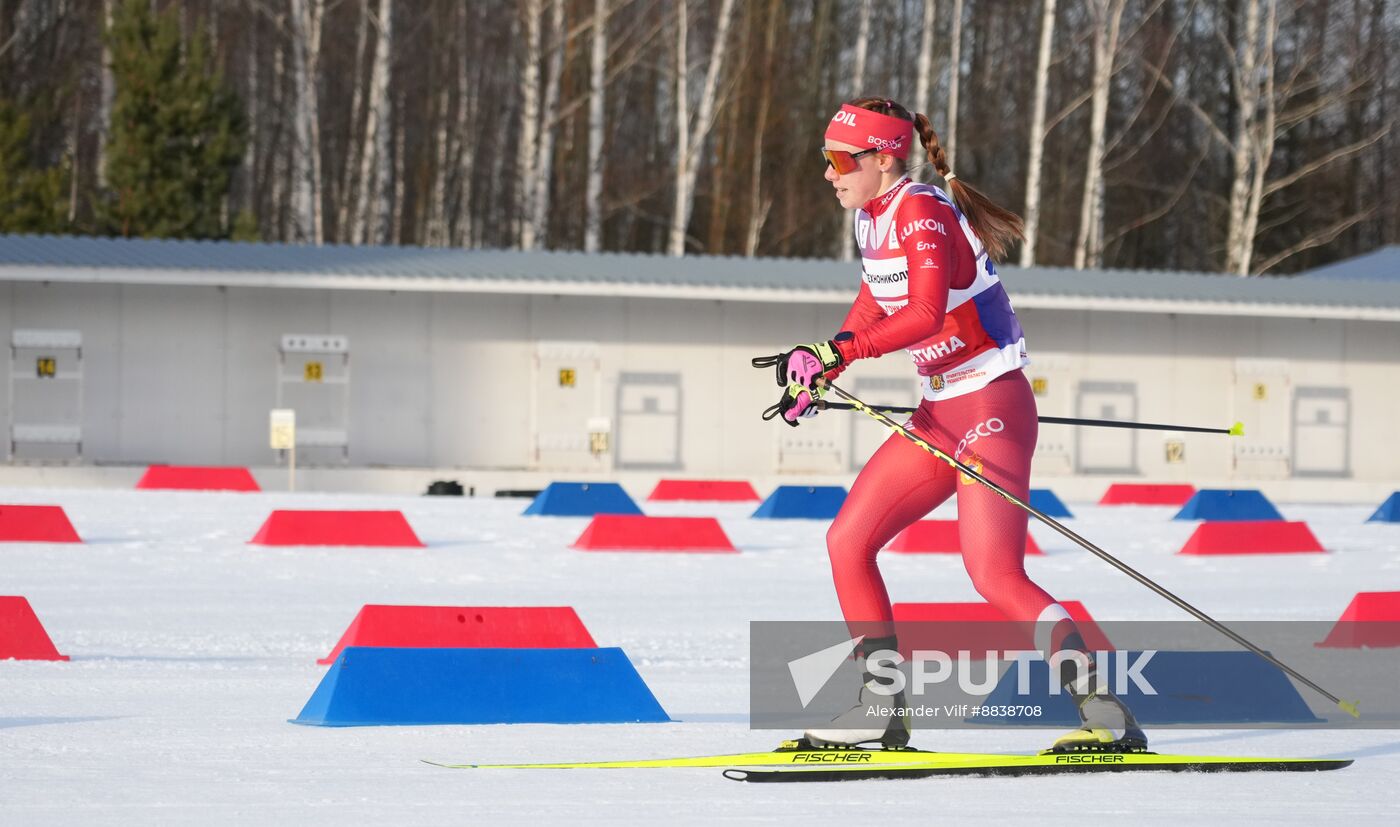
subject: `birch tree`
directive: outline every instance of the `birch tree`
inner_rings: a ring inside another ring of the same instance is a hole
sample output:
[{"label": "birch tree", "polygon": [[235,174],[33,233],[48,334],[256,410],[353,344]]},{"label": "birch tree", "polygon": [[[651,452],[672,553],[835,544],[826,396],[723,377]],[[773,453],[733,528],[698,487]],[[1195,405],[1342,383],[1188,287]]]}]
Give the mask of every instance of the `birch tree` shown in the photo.
[{"label": "birch tree", "polygon": [[[96,115],[97,150],[96,163],[96,177],[98,189],[107,188],[106,165],[106,146],[109,139],[109,128],[113,98],[115,93],[111,50],[108,38],[102,37],[99,89],[99,104]],[[113,4],[118,0],[102,0],[103,30],[111,30],[113,16]],[[255,141],[249,140],[249,148]]]},{"label": "birch tree", "polygon": [[394,0],[380,0],[376,24],[377,31],[374,62],[372,67],[361,159],[356,211],[351,235],[356,244],[381,244],[387,241],[393,198],[392,115],[390,94]]},{"label": "birch tree", "polygon": [[324,227],[322,217],[322,191],[319,98],[318,94],[322,23],[325,9],[324,0],[291,0],[291,41],[294,100],[294,140],[292,162],[292,227],[294,239],[321,244],[324,240]]},{"label": "birch tree", "polygon": [[602,225],[603,153],[605,118],[605,78],[607,59],[608,0],[595,0],[590,68],[587,170],[586,175],[585,198],[584,246],[586,252],[599,252],[602,248]]},{"label": "birch tree", "polygon": [[1104,182],[1103,167],[1106,139],[1105,134],[1115,56],[1121,20],[1127,0],[1088,0],[1093,34],[1093,71],[1091,83],[1091,108],[1089,128],[1089,140],[1074,261],[1075,268],[1098,267],[1102,264]]},{"label": "birch tree", "polygon": [[914,105],[916,112],[928,114],[932,109],[932,59],[936,17],[936,0],[923,0],[923,12],[919,51],[917,61],[917,73]]},{"label": "birch tree", "polygon": [[961,47],[963,23],[963,0],[955,0],[950,39],[949,86],[947,124],[941,145],[945,152],[946,160],[950,168],[956,171],[955,163],[955,149],[958,123],[959,97],[961,74]]},{"label": "birch tree", "polygon": [[713,124],[719,78],[723,69],[727,50],[728,32],[734,9],[734,0],[722,0],[706,73],[695,118],[691,120],[687,80],[689,73],[687,42],[688,32],[688,13],[686,0],[679,0],[677,12],[676,154],[675,197],[669,235],[668,253],[673,256],[684,256],[686,232],[694,203],[694,188],[702,151]]},{"label": "birch tree", "polygon": [[756,256],[762,231],[773,202],[773,197],[763,198],[762,176],[765,136],[772,95],[773,67],[778,27],[777,22],[778,13],[782,7],[782,0],[769,0],[768,17],[765,27],[764,56],[764,68],[755,122],[754,148],[752,152],[752,166],[748,212],[749,219],[745,239],[744,254],[751,257]]},{"label": "birch tree", "polygon": [[541,30],[542,0],[524,0],[521,9],[524,17],[525,37],[524,65],[520,75],[518,96],[521,103],[521,122],[519,143],[517,149],[517,164],[520,188],[520,247],[526,251],[536,247],[535,229],[531,219],[534,213],[531,201],[535,194],[536,160],[536,142],[540,116],[539,91],[539,67],[541,56]]},{"label": "birch tree", "polygon": [[1049,71],[1057,0],[1043,0],[1040,34],[1029,145],[1024,216],[1024,240],[1020,256],[1020,266],[1027,267],[1034,266],[1040,213],[1042,163],[1045,138],[1045,121]]},{"label": "birch tree", "polygon": [[[872,0],[861,0],[851,85],[851,97],[865,96],[865,79],[867,59],[867,46],[870,35],[872,4]],[[841,239],[842,237],[841,260],[851,261],[855,258],[854,234],[851,229],[852,221],[849,210],[842,217]]]},{"label": "birch tree", "polygon": [[549,193],[552,174],[554,148],[557,120],[554,115],[558,108],[560,81],[564,48],[564,12],[562,0],[551,0],[551,51],[546,72],[543,111],[547,115],[539,133],[529,217],[531,247],[541,245],[546,241],[549,205]]}]

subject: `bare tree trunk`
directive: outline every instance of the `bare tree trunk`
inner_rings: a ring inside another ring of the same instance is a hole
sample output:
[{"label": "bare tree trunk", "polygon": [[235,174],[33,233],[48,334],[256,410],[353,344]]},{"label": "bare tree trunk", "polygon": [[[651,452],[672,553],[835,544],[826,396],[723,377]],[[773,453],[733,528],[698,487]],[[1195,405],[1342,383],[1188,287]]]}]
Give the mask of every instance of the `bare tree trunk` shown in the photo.
[{"label": "bare tree trunk", "polygon": [[520,194],[520,246],[527,251],[536,247],[535,228],[531,220],[533,213],[531,201],[535,192],[537,131],[539,124],[539,66],[541,55],[541,32],[542,0],[524,0],[523,9],[525,28],[525,53],[524,66],[520,76],[519,95],[521,102],[522,119],[518,152],[518,163]]},{"label": "bare tree trunk", "polygon": [[932,86],[932,59],[937,7],[936,0],[923,0],[923,18],[917,64],[917,75],[914,105],[916,112],[927,114],[932,108],[931,90]]},{"label": "bare tree trunk", "polygon": [[772,95],[778,12],[782,7],[782,0],[770,0],[765,35],[764,69],[754,131],[754,148],[752,154],[752,172],[750,177],[749,218],[745,241],[745,254],[750,257],[756,256],[762,231],[772,204],[771,196],[765,201],[762,197],[762,169],[766,128]]},{"label": "bare tree trunk", "polygon": [[954,165],[958,120],[961,67],[961,45],[963,25],[963,0],[955,0],[950,38],[949,92],[947,124],[941,145],[945,152],[947,162],[950,168],[956,169]]},{"label": "bare tree trunk", "polygon": [[1246,241],[1244,233],[1251,185],[1252,143],[1252,132],[1258,104],[1257,73],[1259,14],[1259,0],[1245,0],[1245,21],[1241,40],[1236,45],[1237,71],[1235,81],[1235,91],[1237,111],[1233,142],[1233,175],[1229,199],[1226,250],[1226,270],[1237,275],[1247,275],[1244,249],[1252,245],[1252,239]]},{"label": "bare tree trunk", "polygon": [[[870,36],[872,0],[861,0],[856,46],[852,76],[852,97],[864,96],[867,92],[864,88],[867,59],[867,46]],[[851,229],[852,221],[849,210],[842,217],[843,221],[841,236],[841,261],[853,261],[855,257],[854,234]]]},{"label": "bare tree trunk", "polygon": [[531,210],[529,221],[532,226],[533,242],[537,246],[547,243],[549,197],[557,120],[555,116],[558,105],[565,37],[563,0],[551,0],[551,37],[552,47],[546,74],[543,107],[544,118],[538,141],[534,189],[530,202]]},{"label": "bare tree trunk", "polygon": [[[475,172],[475,154],[470,148],[477,142],[469,140],[469,134],[480,134],[480,128],[475,122],[477,92],[471,71],[476,64],[476,57],[469,45],[464,47],[457,63],[457,87],[458,107],[455,128],[455,187],[452,226],[454,246],[473,247],[476,239],[473,233],[472,189]],[[475,22],[474,16],[463,9],[463,26],[458,35],[465,42],[476,43],[468,38]]]},{"label": "bare tree trunk", "polygon": [[420,242],[426,246],[445,246],[448,242],[446,211],[447,184],[451,173],[449,166],[451,136],[449,131],[450,119],[451,85],[445,82],[440,85],[434,108],[435,119],[433,181],[424,229]]},{"label": "bare tree trunk", "polygon": [[341,172],[340,202],[337,216],[337,238],[343,243],[354,243],[357,239],[357,193],[363,182],[357,179],[364,146],[361,126],[364,116],[364,64],[367,46],[370,17],[368,0],[359,0],[360,12],[357,28],[357,42],[349,127],[347,131],[346,149],[343,168]]},{"label": "bare tree trunk", "polygon": [[386,242],[386,231],[392,205],[392,172],[391,141],[393,128],[390,97],[388,91],[390,82],[393,0],[380,0],[374,62],[372,66],[367,116],[362,149],[356,214],[352,236],[356,244],[380,244]]},{"label": "bare tree trunk", "polygon": [[[98,189],[103,190],[107,189],[106,162],[107,144],[109,137],[112,105],[115,91],[111,51],[106,37],[102,37],[99,104],[96,116],[97,135],[96,180]],[[103,23],[104,33],[111,28],[115,0],[103,0]]]},{"label": "bare tree trunk", "polygon": [[594,9],[593,36],[590,69],[590,88],[588,142],[588,161],[585,196],[584,248],[586,252],[599,252],[602,248],[602,222],[603,154],[605,107],[605,77],[607,52],[608,0],[595,0]]},{"label": "bare tree trunk", "polygon": [[1045,120],[1048,86],[1049,65],[1052,49],[1057,0],[1044,0],[1043,4],[1032,119],[1030,133],[1024,217],[1024,228],[1025,240],[1021,250],[1020,263],[1022,267],[1034,266],[1040,212],[1042,163],[1045,137]]},{"label": "bare tree trunk", "polygon": [[1119,27],[1126,0],[1091,0],[1094,54],[1091,101],[1090,135],[1074,264],[1076,269],[1101,266],[1103,234],[1103,162],[1106,142],[1105,131]]},{"label": "bare tree trunk", "polygon": [[295,240],[321,244],[324,240],[321,203],[321,156],[319,144],[319,109],[318,84],[324,0],[291,0],[292,53],[295,95],[293,173],[293,230]]},{"label": "bare tree trunk", "polygon": [[694,203],[694,187],[700,161],[700,154],[713,124],[719,77],[723,68],[727,48],[728,32],[733,13],[734,0],[723,0],[694,125],[689,123],[686,76],[688,68],[686,59],[687,13],[685,0],[681,0],[678,11],[677,40],[677,109],[678,141],[675,202],[670,228],[668,251],[673,256],[684,256],[686,231]]}]

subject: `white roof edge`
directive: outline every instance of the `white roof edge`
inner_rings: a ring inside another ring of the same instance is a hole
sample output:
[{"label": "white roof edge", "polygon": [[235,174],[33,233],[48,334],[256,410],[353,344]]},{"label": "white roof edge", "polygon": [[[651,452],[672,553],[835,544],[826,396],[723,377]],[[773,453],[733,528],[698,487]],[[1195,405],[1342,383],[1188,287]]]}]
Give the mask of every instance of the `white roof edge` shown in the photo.
[{"label": "white roof edge", "polygon": [[[804,301],[825,304],[847,304],[853,300],[855,289],[818,288],[799,291],[791,288],[690,285],[620,281],[588,281],[477,277],[465,278],[303,273],[289,274],[267,271],[208,271],[177,269],[52,267],[0,264],[0,280],[74,283],[260,287],[295,289],[334,289],[534,295],[560,295],[756,302]],[[1388,321],[1400,321],[1400,308],[1255,302],[1215,301],[1079,295],[1048,295],[1012,287],[1013,303],[1019,308],[1266,317]]]}]

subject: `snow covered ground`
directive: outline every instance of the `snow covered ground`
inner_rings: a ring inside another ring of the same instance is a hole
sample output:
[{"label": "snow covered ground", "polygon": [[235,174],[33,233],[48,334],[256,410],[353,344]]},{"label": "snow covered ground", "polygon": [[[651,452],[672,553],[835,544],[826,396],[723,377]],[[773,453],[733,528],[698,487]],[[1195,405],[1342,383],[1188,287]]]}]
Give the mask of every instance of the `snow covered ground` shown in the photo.
[{"label": "snow covered ground", "polygon": [[[26,595],[69,663],[0,662],[0,823],[544,823],[827,820],[1104,822],[1295,822],[1400,823],[1400,731],[1159,731],[1153,742],[1157,751],[1357,758],[1351,769],[1319,774],[1183,775],[1160,774],[1009,779],[952,778],[823,785],[743,785],[726,780],[714,769],[630,771],[449,771],[420,764],[418,759],[494,762],[623,758],[768,749],[781,734],[747,728],[748,621],[838,618],[823,547],[824,521],[750,521],[751,504],[645,504],[650,514],[714,514],[743,553],[735,555],[588,553],[568,549],[588,520],[520,517],[525,501],[383,496],[0,489],[0,503],[62,504],[86,545],[0,544],[0,594]],[[663,725],[318,728],[290,725],[326,669],[317,665],[364,603],[574,606],[600,645],[623,647],[676,723]],[[1220,619],[1335,619],[1358,590],[1400,590],[1400,526],[1364,523],[1374,506],[1281,506],[1286,518],[1306,520],[1332,554],[1228,558],[1175,557],[1194,525],[1170,522],[1171,508],[1102,508],[1073,502],[1076,529]],[[428,547],[411,550],[264,548],[245,544],[273,508],[401,508]],[[1095,558],[1039,526],[1032,529],[1048,555],[1027,560],[1031,575],[1055,595],[1083,601],[1099,619],[1181,619],[1183,614]],[[957,557],[885,554],[882,565],[895,601],[978,600]],[[917,747],[966,751],[1027,751],[1042,747],[1048,733],[1031,729],[916,732]]]}]

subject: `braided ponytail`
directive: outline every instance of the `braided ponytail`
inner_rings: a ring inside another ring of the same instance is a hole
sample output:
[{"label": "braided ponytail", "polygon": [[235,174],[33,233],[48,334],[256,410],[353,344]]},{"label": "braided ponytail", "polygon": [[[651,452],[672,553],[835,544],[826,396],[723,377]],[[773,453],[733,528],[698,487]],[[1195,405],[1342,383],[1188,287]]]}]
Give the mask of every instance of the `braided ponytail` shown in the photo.
[{"label": "braided ponytail", "polygon": [[1024,238],[1022,218],[1016,214],[1000,206],[955,175],[947,163],[946,154],[928,118],[922,114],[913,114],[903,106],[888,98],[867,98],[848,101],[849,105],[912,121],[932,165],[939,175],[945,178],[949,194],[986,250],[992,260],[1004,260],[1011,246]]},{"label": "braided ponytail", "polygon": [[912,119],[934,169],[947,180],[949,193],[975,233],[981,240],[990,258],[994,260],[1002,260],[1016,241],[1024,239],[1022,218],[999,205],[952,173],[946,159],[946,154],[928,118],[922,114],[918,114]]}]

